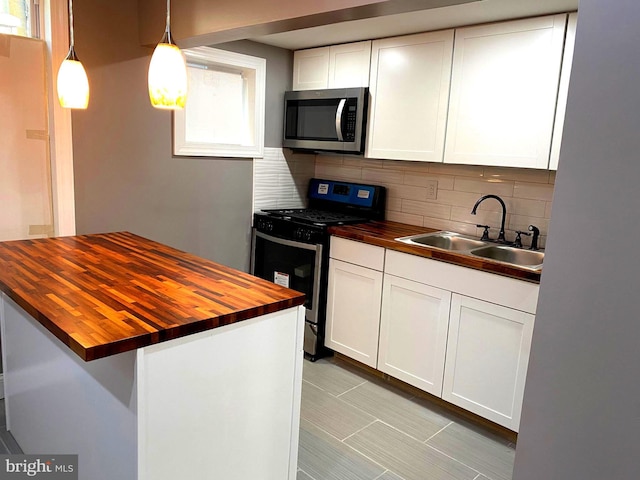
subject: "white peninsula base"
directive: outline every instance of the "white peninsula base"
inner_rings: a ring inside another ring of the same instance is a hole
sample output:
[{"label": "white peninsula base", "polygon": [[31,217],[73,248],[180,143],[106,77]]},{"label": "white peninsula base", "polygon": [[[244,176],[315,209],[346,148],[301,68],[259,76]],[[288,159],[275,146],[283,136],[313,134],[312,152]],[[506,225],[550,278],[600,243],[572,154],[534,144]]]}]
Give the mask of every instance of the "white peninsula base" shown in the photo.
[{"label": "white peninsula base", "polygon": [[3,293],[0,300],[7,427],[26,454],[79,454],[79,478],[85,480],[196,480],[209,479],[232,480],[294,480],[296,476],[303,350],[304,307],[296,307],[222,327],[89,362],[85,362]]}]

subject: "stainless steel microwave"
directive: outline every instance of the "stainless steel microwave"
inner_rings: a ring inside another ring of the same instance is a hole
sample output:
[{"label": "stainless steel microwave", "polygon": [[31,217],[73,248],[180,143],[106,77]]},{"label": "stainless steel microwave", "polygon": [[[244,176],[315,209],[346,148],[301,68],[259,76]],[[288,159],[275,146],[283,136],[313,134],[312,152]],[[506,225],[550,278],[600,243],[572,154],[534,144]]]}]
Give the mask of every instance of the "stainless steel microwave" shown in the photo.
[{"label": "stainless steel microwave", "polygon": [[363,154],[365,146],[366,123],[368,104],[368,88],[350,88],[296,91],[285,92],[285,105],[283,146],[288,148],[318,151],[328,151],[357,154]]}]

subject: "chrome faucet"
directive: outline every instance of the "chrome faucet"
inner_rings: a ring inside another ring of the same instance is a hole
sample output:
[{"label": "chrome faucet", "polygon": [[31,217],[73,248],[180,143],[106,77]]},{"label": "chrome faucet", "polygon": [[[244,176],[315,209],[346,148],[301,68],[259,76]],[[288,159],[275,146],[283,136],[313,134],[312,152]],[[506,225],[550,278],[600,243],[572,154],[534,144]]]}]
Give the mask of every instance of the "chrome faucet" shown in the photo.
[{"label": "chrome faucet", "polygon": [[480,199],[479,198],[472,209],[471,214],[476,215],[477,208],[483,201],[487,199],[492,198],[496,200],[501,204],[502,210],[502,214],[501,225],[497,240],[495,240],[499,243],[507,243],[505,237],[505,229],[504,231],[506,216],[506,206],[503,200],[499,196],[491,194],[482,196]]}]

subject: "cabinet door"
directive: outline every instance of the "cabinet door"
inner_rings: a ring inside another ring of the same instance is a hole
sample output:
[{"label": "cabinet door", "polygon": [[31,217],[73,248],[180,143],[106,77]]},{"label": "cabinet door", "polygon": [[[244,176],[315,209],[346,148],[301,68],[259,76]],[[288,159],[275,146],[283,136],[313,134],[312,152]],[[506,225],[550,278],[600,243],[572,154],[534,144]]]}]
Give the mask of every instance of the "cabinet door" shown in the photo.
[{"label": "cabinet door", "polygon": [[571,70],[575,43],[575,36],[577,25],[577,13],[573,13],[569,15],[560,80],[552,143],[549,170],[557,170],[558,166],[565,116]]},{"label": "cabinet door", "polygon": [[377,40],[373,42],[372,47],[370,84],[371,102],[366,157],[441,162],[443,157],[444,141],[450,80],[453,43],[453,30]]},{"label": "cabinet door", "polygon": [[533,315],[453,293],[452,298],[442,398],[450,402],[517,432],[519,424],[534,321]]},{"label": "cabinet door", "polygon": [[378,363],[378,369],[436,396],[441,396],[445,357],[451,292],[390,275],[385,275],[384,280]]},{"label": "cabinet door", "polygon": [[371,49],[371,41],[365,41],[347,44],[331,46],[330,48],[328,88],[338,88],[367,87],[369,84],[369,73]]},{"label": "cabinet door", "polygon": [[458,29],[456,33],[444,162],[449,163],[519,167],[548,169],[566,20],[566,14],[557,15]]},{"label": "cabinet door", "polygon": [[294,91],[303,90],[322,89],[327,88],[328,84],[330,47],[323,47],[318,48],[294,51],[293,83],[292,87]]},{"label": "cabinet door", "polygon": [[325,339],[325,345],[334,350],[376,369],[377,357],[381,301],[382,289],[382,272],[377,271],[330,258],[328,282],[327,317]]}]

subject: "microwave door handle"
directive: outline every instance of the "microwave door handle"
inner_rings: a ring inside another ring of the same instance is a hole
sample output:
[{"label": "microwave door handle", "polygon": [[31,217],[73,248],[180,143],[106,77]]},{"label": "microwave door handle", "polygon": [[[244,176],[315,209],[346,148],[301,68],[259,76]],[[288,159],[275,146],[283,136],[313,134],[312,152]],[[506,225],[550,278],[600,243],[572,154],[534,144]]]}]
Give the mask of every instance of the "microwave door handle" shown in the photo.
[{"label": "microwave door handle", "polygon": [[346,99],[344,98],[340,100],[336,113],[335,124],[337,137],[340,142],[344,141],[342,133],[342,118],[344,107],[346,103]]}]

